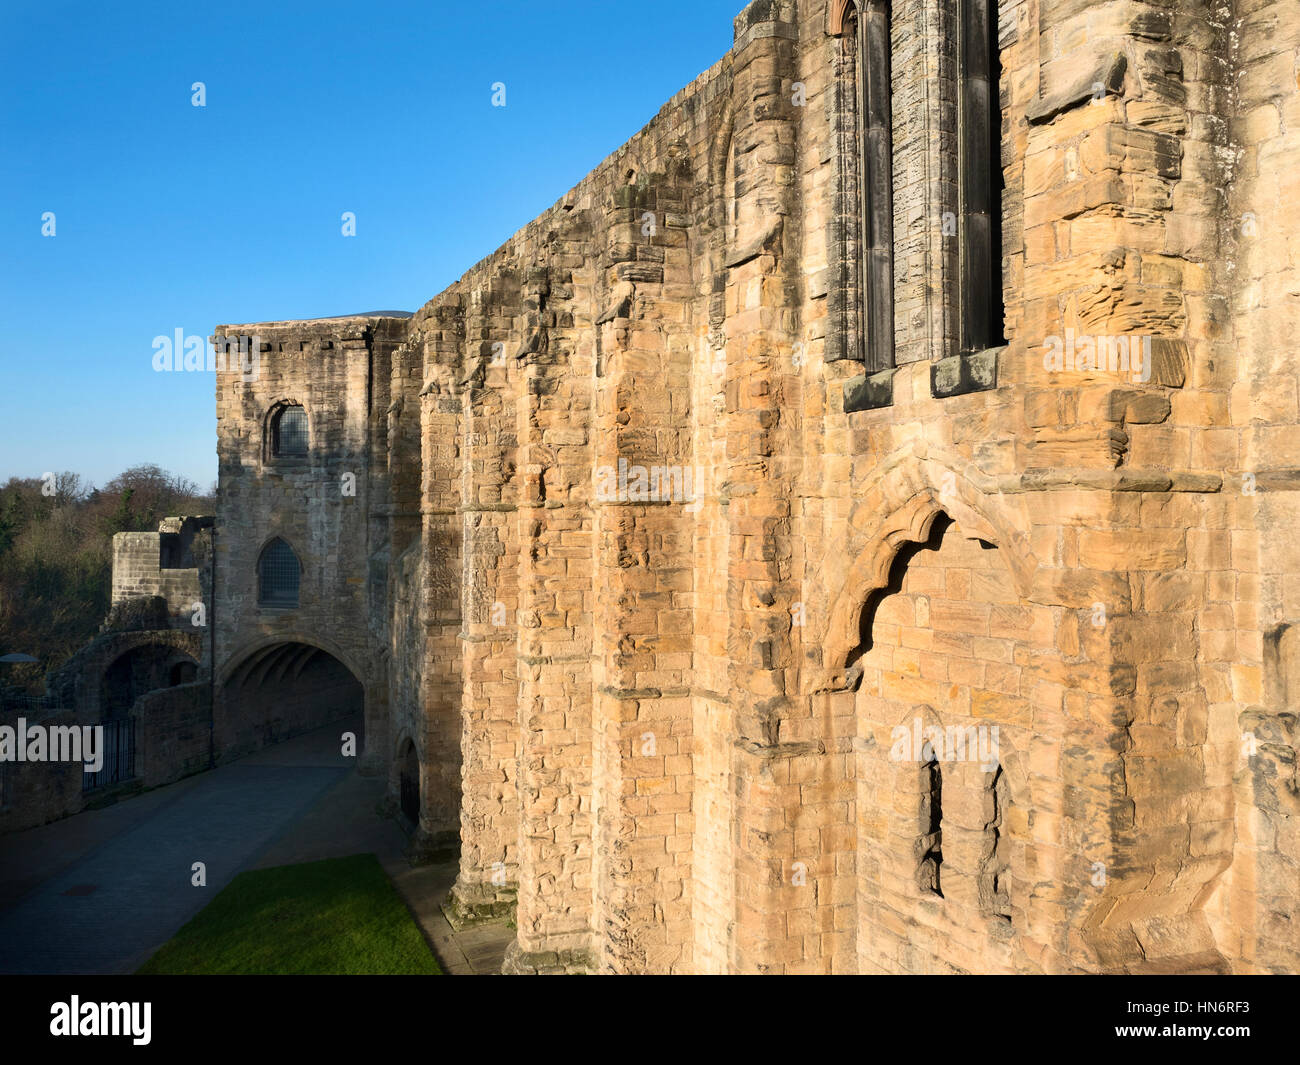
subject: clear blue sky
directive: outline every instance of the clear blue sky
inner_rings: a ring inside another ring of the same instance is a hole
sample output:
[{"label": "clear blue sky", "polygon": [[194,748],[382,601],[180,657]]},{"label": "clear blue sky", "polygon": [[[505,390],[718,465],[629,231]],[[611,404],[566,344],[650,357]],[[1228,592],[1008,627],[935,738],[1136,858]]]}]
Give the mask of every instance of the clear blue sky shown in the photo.
[{"label": "clear blue sky", "polygon": [[[70,469],[100,484],[130,465],[152,462],[208,486],[216,477],[214,383],[210,374],[154,372],[152,340],[177,330],[207,338],[214,325],[419,307],[553,202],[647,122],[667,99],[726,52],[742,0],[656,0],[651,5],[582,0],[476,3],[188,3],[20,3],[4,0],[0,28],[0,300],[5,332],[0,358],[0,479]],[[341,236],[343,211],[356,212],[356,238]],[[493,82],[506,84],[506,108],[491,106]],[[206,85],[206,107],[191,106],[191,85]],[[55,236],[42,236],[43,213],[55,212]]]}]

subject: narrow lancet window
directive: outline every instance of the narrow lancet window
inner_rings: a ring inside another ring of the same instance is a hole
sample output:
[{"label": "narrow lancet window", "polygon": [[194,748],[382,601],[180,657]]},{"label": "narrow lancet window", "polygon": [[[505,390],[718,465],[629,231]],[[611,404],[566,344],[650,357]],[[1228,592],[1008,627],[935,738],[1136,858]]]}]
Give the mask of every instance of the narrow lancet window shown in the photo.
[{"label": "narrow lancet window", "polygon": [[998,765],[988,777],[984,799],[986,822],[984,832],[984,855],[980,866],[979,895],[981,907],[985,914],[1009,921],[1011,916],[1007,878],[1009,866],[1008,841],[1004,822],[1009,800],[1006,775]]},{"label": "narrow lancet window", "polygon": [[298,607],[301,568],[296,554],[284,540],[277,538],[266,545],[259,559],[259,601],[262,605],[278,607]]},{"label": "narrow lancet window", "polygon": [[916,850],[921,858],[917,873],[917,883],[921,890],[942,898],[940,870],[943,861],[942,850],[942,771],[939,761],[928,744],[924,756],[928,759],[921,767],[921,796],[920,823],[921,833]]},{"label": "narrow lancet window", "polygon": [[303,407],[299,405],[286,405],[281,407],[274,413],[272,423],[272,454],[278,457],[299,457],[306,456],[308,452],[308,432],[306,415]]}]

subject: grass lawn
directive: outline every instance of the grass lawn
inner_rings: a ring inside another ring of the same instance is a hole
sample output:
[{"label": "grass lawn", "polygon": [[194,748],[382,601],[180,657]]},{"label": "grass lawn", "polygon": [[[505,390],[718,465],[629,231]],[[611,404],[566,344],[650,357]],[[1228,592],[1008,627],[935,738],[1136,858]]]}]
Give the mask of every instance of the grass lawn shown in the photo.
[{"label": "grass lawn", "polygon": [[140,974],[437,974],[441,972],[419,928],[373,854],[368,854],[241,873],[139,970]]}]

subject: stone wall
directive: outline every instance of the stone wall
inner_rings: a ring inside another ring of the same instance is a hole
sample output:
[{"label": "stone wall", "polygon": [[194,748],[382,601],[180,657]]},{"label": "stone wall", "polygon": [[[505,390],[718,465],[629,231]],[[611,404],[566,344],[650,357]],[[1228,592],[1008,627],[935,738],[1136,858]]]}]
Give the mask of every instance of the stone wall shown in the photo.
[{"label": "stone wall", "polygon": [[[83,762],[36,761],[32,762],[0,762],[0,834],[34,827],[78,813],[107,793],[116,796],[169,783],[211,766],[211,689],[208,679],[177,686],[161,686],[144,692],[109,717],[93,696],[83,708],[25,714],[26,723],[44,728],[97,726],[129,719],[134,723],[134,774],[86,793]],[[20,715],[6,714],[2,725],[15,726]]]},{"label": "stone wall", "polygon": [[[1281,340],[1295,332],[1295,226],[1285,216],[1296,104],[1297,15],[1279,3],[1004,0],[999,5],[1004,345],[959,352],[961,197],[956,147],[957,5],[941,0],[892,4],[894,367],[868,374],[853,334],[858,227],[842,0],[755,0],[735,19],[735,46],[566,196],[415,314],[222,328],[262,335],[261,378],[218,385],[223,487],[217,551],[218,670],[237,671],[253,649],[291,638],[326,648],[366,685],[368,754],[397,787],[396,752],[409,738],[421,758],[421,833],[461,837],[454,905],[469,915],[517,900],[512,972],[1296,972],[1295,692],[1292,515],[1296,389]],[[303,606],[282,615],[255,606],[256,556],[273,534],[291,540],[304,562]],[[288,397],[309,408],[314,456],[302,470],[264,460],[267,415]],[[982,741],[988,758],[903,756],[896,748],[913,728]],[[1132,339],[1141,369],[1072,358],[1088,337]],[[353,502],[336,495],[345,470],[365,487]]]},{"label": "stone wall", "polygon": [[[105,688],[114,665],[131,665],[131,659],[138,656],[143,660],[139,673],[142,680],[151,676],[165,676],[168,665],[182,661],[195,662],[201,667],[206,663],[204,630],[187,624],[184,628],[167,629],[111,630],[102,633],[47,678],[47,693],[58,705],[92,714],[97,721],[110,697]],[[140,687],[136,694],[143,694],[145,688]],[[157,686],[166,686],[168,682],[164,680]]]},{"label": "stone wall", "polygon": [[[190,585],[180,593],[181,610],[171,613],[157,583],[146,577],[149,565],[158,572],[158,534],[140,534],[150,546],[141,566],[132,567],[140,583],[116,582],[115,587],[125,587],[100,635],[46,678],[45,709],[27,712],[28,722],[46,727],[135,721],[135,777],[120,782],[119,791],[164,783],[208,764],[210,697],[207,630],[192,623],[207,611],[193,612],[191,594],[202,595],[208,587],[200,566],[189,570]],[[82,763],[38,762],[20,763],[0,762],[0,833],[33,827],[80,812],[88,801],[101,797],[98,790],[84,794]],[[193,670],[194,683],[176,687],[172,669],[181,663]],[[115,539],[115,562],[132,563],[121,535]],[[18,713],[8,713],[0,724],[15,726]]]},{"label": "stone wall", "polygon": [[137,701],[130,714],[135,724],[135,776],[146,787],[161,786],[210,767],[212,763],[211,692],[208,681],[148,692]]},{"label": "stone wall", "polygon": [[[82,762],[54,761],[0,761],[0,834],[32,828],[79,812],[85,807],[86,795],[83,791],[84,768]],[[67,711],[25,716],[26,723],[44,728],[81,727],[98,723],[98,713]],[[16,728],[20,715],[7,715],[1,724]]]},{"label": "stone wall", "polygon": [[[179,517],[163,519],[157,532],[117,533],[113,539],[112,578],[112,609],[119,614],[126,605],[141,599],[161,597],[165,600],[170,627],[202,627],[206,622],[200,606],[210,601],[209,581],[213,517]],[[119,627],[110,617],[110,627]]]},{"label": "stone wall", "polygon": [[1297,373],[1289,342],[1300,327],[1300,252],[1297,248],[1294,206],[1300,186],[1300,24],[1293,5],[1269,0],[1244,0],[1234,6],[1224,92],[1229,122],[1223,134],[1234,148],[1216,208],[1211,218],[1221,257],[1215,265],[1215,319],[1207,328],[1224,386],[1213,413],[1217,430],[1205,434],[1201,461],[1225,466],[1223,521],[1216,553],[1229,564],[1209,579],[1213,635],[1220,660],[1206,686],[1212,695],[1208,728],[1221,747],[1222,817],[1218,835],[1234,857],[1207,907],[1216,939],[1242,972],[1294,973],[1300,969],[1300,941],[1295,918],[1300,869],[1300,782],[1297,778],[1297,706],[1300,701],[1294,627],[1300,616],[1300,557],[1293,532],[1300,517],[1300,419],[1297,412]]},{"label": "stone wall", "polygon": [[[213,343],[259,347],[254,374],[235,369],[217,373],[219,496],[214,567],[216,685],[221,693],[234,673],[270,646],[298,643],[319,648],[344,665],[363,688],[367,731],[373,742],[386,746],[388,689],[379,650],[384,644],[390,522],[400,521],[391,501],[383,414],[389,403],[389,358],[393,335],[404,327],[400,318],[363,315],[319,322],[277,323],[219,327]],[[278,538],[290,546],[301,568],[297,607],[259,602],[259,560],[266,546]],[[276,455],[273,442],[275,413],[287,404],[299,405],[307,412],[307,451],[301,455]],[[243,751],[251,727],[240,707],[218,698],[218,731]],[[389,756],[376,747],[362,753],[367,770],[382,771]]]}]

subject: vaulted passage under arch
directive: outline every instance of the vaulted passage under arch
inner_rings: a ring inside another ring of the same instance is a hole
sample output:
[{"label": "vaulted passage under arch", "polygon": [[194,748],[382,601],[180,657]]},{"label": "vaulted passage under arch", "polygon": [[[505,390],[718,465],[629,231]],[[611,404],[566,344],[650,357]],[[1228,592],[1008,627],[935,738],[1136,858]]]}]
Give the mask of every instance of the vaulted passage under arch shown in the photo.
[{"label": "vaulted passage under arch", "polygon": [[[347,666],[324,650],[302,642],[288,641],[269,645],[249,654],[231,671],[219,692],[214,717],[218,758],[233,758],[334,722],[348,721],[361,729],[365,690]],[[357,730],[357,748],[360,753],[364,738]]]}]

